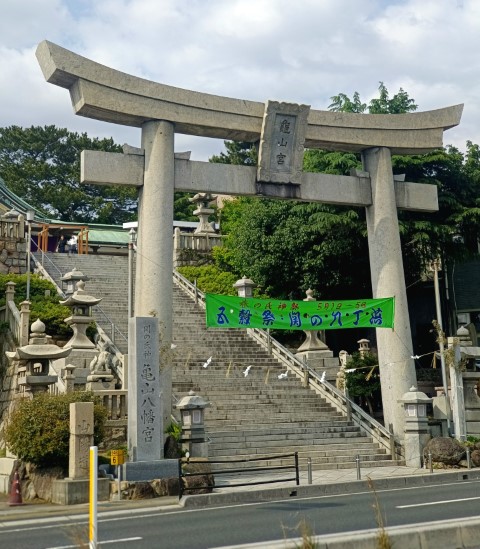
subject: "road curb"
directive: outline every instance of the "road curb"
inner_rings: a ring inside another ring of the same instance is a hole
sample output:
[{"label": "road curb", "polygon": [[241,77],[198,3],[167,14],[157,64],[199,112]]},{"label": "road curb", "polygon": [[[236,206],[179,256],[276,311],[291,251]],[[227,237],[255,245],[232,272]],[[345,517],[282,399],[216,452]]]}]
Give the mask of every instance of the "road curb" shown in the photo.
[{"label": "road curb", "polygon": [[377,491],[409,487],[416,487],[425,485],[440,484],[446,482],[459,482],[480,479],[480,469],[467,470],[463,469],[441,473],[396,477],[391,477],[380,479],[371,479],[371,485],[367,478],[361,480],[338,483],[318,484],[262,489],[246,491],[217,492],[208,494],[184,495],[178,504],[185,508],[200,508],[210,506],[266,502],[279,499],[287,499],[291,497],[317,497],[371,491],[372,487]]}]

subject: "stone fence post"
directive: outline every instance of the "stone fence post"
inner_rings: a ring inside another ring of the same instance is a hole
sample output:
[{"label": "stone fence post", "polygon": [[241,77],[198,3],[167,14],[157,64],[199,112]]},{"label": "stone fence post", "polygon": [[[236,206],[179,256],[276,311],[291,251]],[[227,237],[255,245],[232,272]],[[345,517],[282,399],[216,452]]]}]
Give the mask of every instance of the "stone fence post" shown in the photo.
[{"label": "stone fence post", "polygon": [[19,305],[21,306],[20,313],[20,333],[19,342],[20,346],[24,346],[28,344],[29,338],[30,313],[30,301],[24,301]]}]

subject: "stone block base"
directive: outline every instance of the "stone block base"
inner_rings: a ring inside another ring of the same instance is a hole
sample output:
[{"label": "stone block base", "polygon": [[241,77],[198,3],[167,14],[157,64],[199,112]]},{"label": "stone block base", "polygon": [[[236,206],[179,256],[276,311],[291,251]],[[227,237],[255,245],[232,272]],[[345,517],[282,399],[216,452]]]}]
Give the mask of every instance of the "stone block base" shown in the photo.
[{"label": "stone block base", "polygon": [[4,457],[6,458],[0,458],[0,493],[9,494],[10,490],[10,479],[12,474],[17,466],[18,463],[16,459],[12,458]]},{"label": "stone block base", "polygon": [[123,465],[123,469],[122,478],[127,481],[148,481],[165,478],[178,477],[178,459],[164,459],[162,460],[148,461],[128,462]]},{"label": "stone block base", "polygon": [[[338,357],[326,356],[322,356],[316,353],[322,353],[322,351],[316,352],[310,351],[308,352],[297,352],[296,357],[303,361],[305,358],[308,365],[321,376],[325,371],[326,377],[325,375],[326,380],[332,383],[335,383],[336,377],[340,367],[340,365]],[[330,350],[329,353],[333,354]]]},{"label": "stone block base", "polygon": [[[89,501],[89,480],[87,479],[76,480],[72,479],[63,479],[53,481],[52,488],[52,503],[63,505],[70,505],[90,502]],[[98,501],[108,501],[110,497],[110,479],[98,479]]]}]

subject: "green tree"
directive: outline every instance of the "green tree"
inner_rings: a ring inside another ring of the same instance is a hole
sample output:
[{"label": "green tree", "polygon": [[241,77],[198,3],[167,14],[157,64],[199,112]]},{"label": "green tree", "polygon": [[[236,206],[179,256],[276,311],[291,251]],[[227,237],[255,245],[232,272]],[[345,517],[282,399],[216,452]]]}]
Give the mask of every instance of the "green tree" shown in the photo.
[{"label": "green tree", "polygon": [[[319,297],[338,298],[355,294],[369,295],[370,282],[364,209],[268,200],[242,198],[227,204],[222,213],[222,232],[229,235],[224,248],[215,252],[215,259],[220,267],[252,278],[274,297],[300,296],[310,285]],[[480,148],[468,141],[465,155],[452,146],[422,155],[408,156],[394,156],[392,160],[394,173],[406,175],[406,180],[437,185],[440,208],[438,212],[428,213],[399,211],[399,222],[407,284],[419,280],[427,262],[436,256],[461,258],[476,252],[480,233]],[[365,105],[356,91],[351,99],[344,93],[332,97],[331,110],[360,113],[364,112],[397,114],[415,111],[418,105],[402,88],[392,97],[381,81],[379,88],[379,96]],[[360,155],[322,150],[305,150],[304,171],[348,175],[352,168],[361,168]],[[241,146],[227,146],[227,152],[222,154],[223,162],[242,163],[238,150],[251,150],[251,145]],[[465,244],[458,244],[460,234]]]},{"label": "green tree", "polygon": [[345,381],[349,396],[354,398],[358,401],[360,405],[366,407],[370,415],[374,416],[374,406],[381,409],[380,379],[380,375],[378,367],[378,359],[376,355],[372,353],[365,353],[363,357],[356,351],[347,362],[345,376]]},{"label": "green tree", "polygon": [[[30,320],[32,322],[39,318],[45,325],[47,334],[54,337],[70,338],[72,334],[72,329],[63,320],[71,315],[71,309],[60,304],[60,298],[57,293],[55,287],[50,281],[43,279],[38,274],[32,274],[30,281]],[[5,291],[7,282],[15,282],[15,303],[20,310],[20,303],[26,299],[26,293],[27,275],[9,274],[0,274],[0,306],[5,306]],[[90,333],[93,329],[89,329],[86,333]],[[45,295],[48,289],[49,295]]]},{"label": "green tree", "polygon": [[192,214],[195,209],[195,204],[191,203],[189,199],[193,197],[193,193],[177,192],[174,195],[174,219],[178,221],[183,221],[198,222],[198,217]]},{"label": "green tree", "polygon": [[85,133],[79,134],[52,126],[24,128],[15,126],[0,129],[0,175],[12,191],[49,217],[60,220],[119,224],[133,219],[136,211],[137,195],[136,188],[122,186],[80,185],[80,152],[85,149],[112,152],[121,152],[121,147],[115,144],[112,139],[91,139]]},{"label": "green tree", "polygon": [[[362,224],[355,209],[342,210],[326,205],[279,201],[244,197],[225,204],[222,216],[224,221],[222,231],[228,236],[225,245],[214,253],[218,266],[232,271],[239,277],[245,275],[251,277],[267,295],[279,298],[301,299],[309,287],[315,290],[318,298],[322,297],[336,299],[366,295],[369,277],[368,254]],[[351,265],[355,257],[355,267],[348,270],[347,265]]]},{"label": "green tree", "polygon": [[418,106],[401,87],[398,92],[390,98],[388,90],[382,81],[380,81],[378,91],[380,96],[372,99],[367,107],[367,103],[361,103],[359,92],[355,91],[351,100],[344,92],[330,98],[332,102],[329,106],[329,110],[337,112],[342,112],[363,113],[367,111],[371,114],[398,114],[412,112],[416,110]]},{"label": "green tree", "polygon": [[356,90],[351,100],[345,93],[340,93],[337,95],[330,98],[332,102],[329,106],[328,109],[332,111],[341,112],[364,113],[367,108],[367,104],[361,102],[359,94]]},{"label": "green tree", "polygon": [[226,149],[226,152],[221,152],[220,155],[214,155],[208,160],[211,162],[218,163],[242,165],[249,165],[254,166],[257,164],[258,154],[257,150],[254,144],[247,142],[224,141],[224,145]]}]

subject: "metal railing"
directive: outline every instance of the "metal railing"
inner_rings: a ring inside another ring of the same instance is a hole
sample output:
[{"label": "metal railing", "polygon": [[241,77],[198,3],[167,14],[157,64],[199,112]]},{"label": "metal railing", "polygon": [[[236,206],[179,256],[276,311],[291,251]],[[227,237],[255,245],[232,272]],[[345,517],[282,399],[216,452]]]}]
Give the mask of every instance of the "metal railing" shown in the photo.
[{"label": "metal railing", "polygon": [[[39,272],[43,278],[47,279],[55,285],[58,294],[64,298],[66,297],[62,289],[58,285],[55,279],[54,280],[44,266],[45,260],[50,265],[53,270],[57,272],[59,278],[64,275],[61,271],[48,255],[44,251],[37,248],[37,253],[41,253],[41,261],[38,260],[33,251],[31,253],[31,258],[33,261],[34,266],[34,270]],[[36,243],[32,239],[32,243]]]},{"label": "metal railing", "polygon": [[[277,454],[252,458],[248,458],[225,460],[199,460],[184,458],[179,459],[179,499],[186,492],[212,491],[216,489],[278,483],[295,481],[297,487],[300,483],[298,452],[287,454]],[[268,462],[266,466],[260,465],[249,467],[218,469],[211,470],[211,465],[222,465],[260,463]],[[184,471],[184,466],[189,464],[204,465],[205,471],[191,472]],[[243,482],[230,482],[229,476],[248,475],[254,479]],[[207,482],[197,483],[191,486],[187,486],[187,478],[206,477]],[[289,465],[269,465],[273,462],[288,460],[293,458],[293,463]],[[218,477],[227,476],[225,484],[218,484]],[[294,470],[294,476],[285,477],[281,474]],[[269,476],[262,479],[263,474]]]},{"label": "metal railing", "polygon": [[[333,385],[326,380],[322,381],[320,376],[317,372],[294,356],[290,351],[273,338],[268,331],[255,328],[249,328],[246,333],[254,339],[290,371],[303,380],[308,382],[308,386],[321,396],[337,410],[371,436],[373,440],[386,450],[394,459],[401,454],[401,447],[395,443],[393,434],[381,424],[367,413]],[[195,300],[201,307],[205,308],[205,296],[197,287],[179,273],[174,270],[174,282]]]}]

